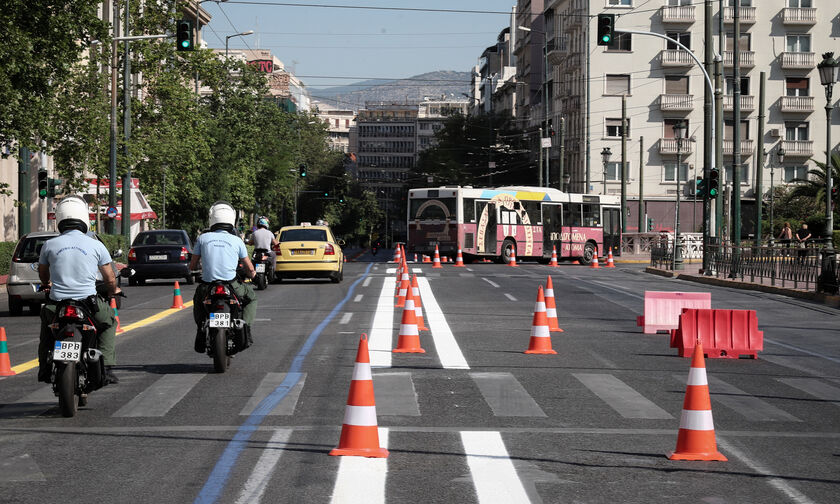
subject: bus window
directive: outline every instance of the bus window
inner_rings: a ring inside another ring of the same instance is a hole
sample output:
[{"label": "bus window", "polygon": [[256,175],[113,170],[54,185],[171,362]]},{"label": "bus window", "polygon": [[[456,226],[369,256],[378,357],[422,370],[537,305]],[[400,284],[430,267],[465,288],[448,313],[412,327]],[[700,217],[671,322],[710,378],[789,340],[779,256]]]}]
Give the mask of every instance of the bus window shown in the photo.
[{"label": "bus window", "polygon": [[463,198],[463,222],[466,223],[471,222],[475,222],[475,199],[471,199]]},{"label": "bus window", "polygon": [[529,220],[529,224],[536,225],[541,222],[541,215],[540,206],[541,206],[539,201],[523,201],[522,203],[527,214]]},{"label": "bus window", "polygon": [[581,205],[577,203],[570,203],[563,207],[563,226],[575,227],[581,225]]},{"label": "bus window", "polygon": [[[456,198],[438,198],[436,199],[412,199],[410,209],[409,220],[445,220],[449,219],[456,220]],[[445,212],[444,207],[447,209]]]},{"label": "bus window", "polygon": [[600,209],[599,205],[595,204],[582,204],[583,222],[583,226],[588,227],[600,227],[601,223],[600,214]]}]

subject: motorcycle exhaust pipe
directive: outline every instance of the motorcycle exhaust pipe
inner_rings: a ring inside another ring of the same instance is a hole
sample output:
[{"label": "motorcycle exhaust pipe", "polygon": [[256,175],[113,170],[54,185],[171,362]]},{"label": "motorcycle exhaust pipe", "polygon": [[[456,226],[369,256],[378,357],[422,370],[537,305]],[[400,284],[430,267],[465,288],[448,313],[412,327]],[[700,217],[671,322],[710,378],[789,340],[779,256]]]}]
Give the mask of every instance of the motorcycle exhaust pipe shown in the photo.
[{"label": "motorcycle exhaust pipe", "polygon": [[246,325],[245,321],[242,319],[231,319],[231,324],[235,329],[240,330]]},{"label": "motorcycle exhaust pipe", "polygon": [[97,349],[88,349],[86,355],[86,360],[91,363],[95,363],[99,362],[103,355],[101,351]]}]

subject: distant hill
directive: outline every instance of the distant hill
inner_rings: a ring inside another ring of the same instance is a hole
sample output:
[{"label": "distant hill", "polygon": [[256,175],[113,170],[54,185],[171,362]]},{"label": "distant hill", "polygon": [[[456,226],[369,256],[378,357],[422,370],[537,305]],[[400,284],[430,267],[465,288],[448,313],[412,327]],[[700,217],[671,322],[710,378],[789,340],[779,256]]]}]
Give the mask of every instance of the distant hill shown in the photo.
[{"label": "distant hill", "polygon": [[396,102],[400,103],[421,101],[425,98],[438,99],[442,96],[463,99],[462,93],[469,93],[470,72],[444,71],[434,71],[395,81],[373,80],[362,81],[349,85],[317,89],[311,89],[312,99],[324,102],[332,106],[357,110],[364,107],[366,101]]}]

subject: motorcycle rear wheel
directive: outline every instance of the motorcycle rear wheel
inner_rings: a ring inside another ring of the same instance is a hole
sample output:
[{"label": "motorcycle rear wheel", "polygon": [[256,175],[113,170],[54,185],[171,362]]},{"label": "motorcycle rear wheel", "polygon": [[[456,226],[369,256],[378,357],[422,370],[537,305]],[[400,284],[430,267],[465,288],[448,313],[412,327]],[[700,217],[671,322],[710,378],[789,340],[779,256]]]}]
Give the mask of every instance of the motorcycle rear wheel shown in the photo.
[{"label": "motorcycle rear wheel", "polygon": [[267,278],[266,274],[262,273],[257,273],[255,277],[255,283],[257,290],[262,290],[266,289],[267,285]]},{"label": "motorcycle rear wheel", "polygon": [[230,363],[230,358],[227,354],[227,339],[226,330],[223,328],[215,328],[211,330],[211,339],[213,347],[213,352],[214,370],[218,373],[224,373],[227,369]]},{"label": "motorcycle rear wheel", "polygon": [[56,364],[57,368],[56,373],[56,389],[58,393],[59,407],[61,412],[64,417],[73,417],[77,411],[77,405],[75,392],[76,390],[77,372],[75,363],[63,363]]}]

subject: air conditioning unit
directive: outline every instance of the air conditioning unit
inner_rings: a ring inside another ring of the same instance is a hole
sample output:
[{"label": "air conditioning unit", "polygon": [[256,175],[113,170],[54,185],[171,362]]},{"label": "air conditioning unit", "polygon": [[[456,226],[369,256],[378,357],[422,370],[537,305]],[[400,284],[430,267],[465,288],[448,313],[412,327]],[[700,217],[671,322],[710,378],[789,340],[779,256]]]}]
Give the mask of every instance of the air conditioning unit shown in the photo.
[{"label": "air conditioning unit", "polygon": [[780,129],[778,128],[773,128],[769,130],[769,133],[771,137],[778,138],[781,136]]}]

